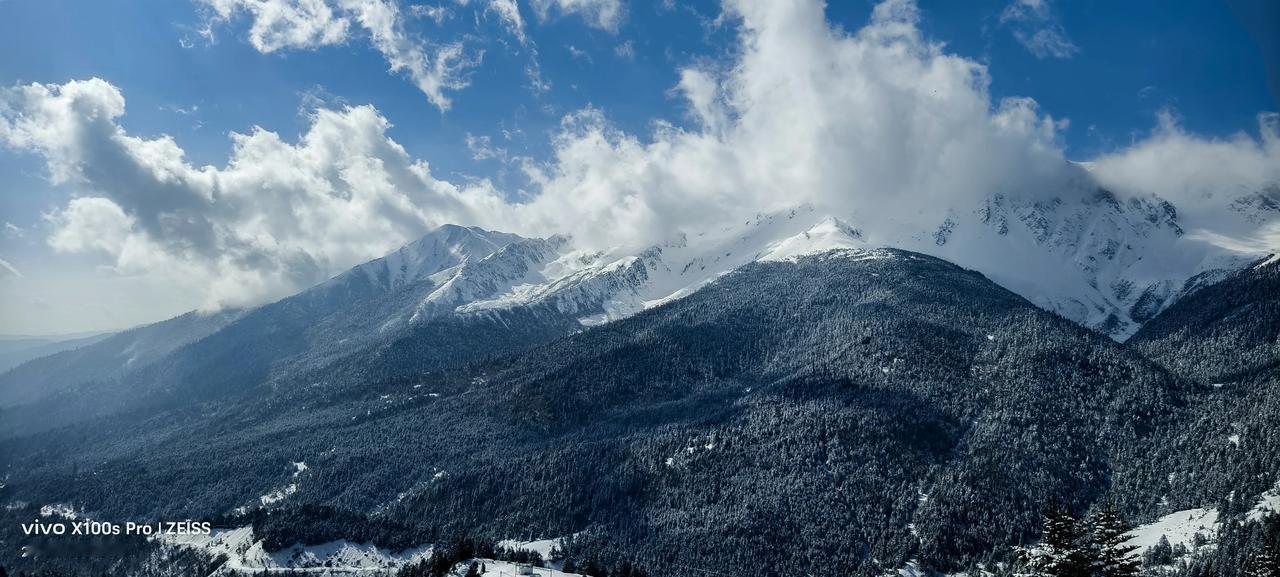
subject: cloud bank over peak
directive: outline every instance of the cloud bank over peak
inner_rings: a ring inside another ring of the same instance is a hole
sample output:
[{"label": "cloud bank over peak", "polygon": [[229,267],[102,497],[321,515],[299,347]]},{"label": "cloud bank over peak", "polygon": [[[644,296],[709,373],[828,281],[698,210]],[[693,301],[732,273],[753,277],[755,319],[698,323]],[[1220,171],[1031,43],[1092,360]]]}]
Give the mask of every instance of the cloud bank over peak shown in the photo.
[{"label": "cloud bank over peak", "polygon": [[918,11],[912,2],[890,1],[876,7],[870,24],[852,35],[833,28],[825,19],[821,2],[739,0],[725,4],[726,15],[738,23],[740,48],[736,59],[717,68],[685,68],[676,90],[686,99],[693,129],[660,122],[647,140],[612,130],[598,109],[571,115],[555,143],[556,157],[530,171],[541,193],[525,211],[549,222],[565,211],[575,214],[568,222],[599,223],[576,233],[599,244],[618,237],[653,238],[670,229],[696,229],[720,218],[730,223],[746,215],[806,203],[843,214],[876,212],[877,222],[939,220],[948,206],[981,198],[994,191],[1019,189],[1065,176],[1062,154],[1056,143],[1058,121],[1040,112],[1031,99],[1010,99],[992,104],[988,91],[989,79],[985,66],[942,51],[940,46],[925,39],[917,27]]},{"label": "cloud bank over peak", "polygon": [[233,151],[226,167],[192,166],[170,137],[147,139],[131,136],[116,122],[124,113],[124,98],[118,89],[100,78],[57,85],[34,84],[7,89],[0,100],[0,143],[44,155],[52,179],[84,193],[46,217],[54,231],[48,241],[57,251],[105,253],[120,273],[154,275],[205,295],[205,308],[258,303],[313,284],[353,264],[376,257],[440,224],[477,221],[477,211],[499,216],[506,207],[484,184],[461,187],[433,178],[427,163],[411,159],[402,147],[385,135],[391,124],[370,106],[315,110],[309,129],[293,144],[260,127],[247,134],[232,134]]},{"label": "cloud bank over peak", "polygon": [[[684,102],[688,117],[682,123],[655,118],[650,135],[629,134],[610,124],[606,110],[588,108],[568,114],[552,139],[553,155],[522,164],[531,186],[517,199],[484,181],[456,184],[433,177],[427,161],[414,158],[388,134],[391,123],[369,105],[315,110],[308,130],[294,143],[264,128],[232,136],[232,159],[224,166],[191,166],[173,139],[132,137],[118,122],[124,113],[124,94],[103,79],[17,86],[0,91],[0,144],[43,155],[51,178],[82,193],[48,218],[54,232],[48,240],[59,251],[103,253],[122,271],[173,279],[204,294],[206,307],[256,303],[293,292],[368,259],[379,256],[443,223],[467,224],[530,235],[571,234],[582,247],[645,246],[806,203],[854,222],[872,243],[936,228],[953,210],[969,211],[995,193],[1042,199],[1093,192],[1078,185],[1083,171],[1065,159],[1058,141],[1064,120],[1051,117],[1029,98],[991,99],[989,70],[974,60],[950,53],[922,34],[914,2],[890,0],[877,5],[867,26],[851,33],[829,24],[817,0],[727,0],[723,18],[736,26],[739,46],[729,60],[683,68],[674,91]],[[1264,116],[1261,138],[1203,139],[1164,121],[1149,138],[1090,164],[1095,178],[1121,195],[1159,194],[1173,201],[1209,242],[1270,243],[1265,221],[1243,232],[1209,196],[1278,187],[1280,159],[1273,116]]]}]

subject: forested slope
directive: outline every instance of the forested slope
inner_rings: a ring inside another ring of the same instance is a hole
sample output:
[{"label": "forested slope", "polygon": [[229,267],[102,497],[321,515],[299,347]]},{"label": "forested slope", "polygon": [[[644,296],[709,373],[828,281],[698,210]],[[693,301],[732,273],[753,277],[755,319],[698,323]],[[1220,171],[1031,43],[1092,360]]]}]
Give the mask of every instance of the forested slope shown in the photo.
[{"label": "forested slope", "polygon": [[331,540],[355,530],[360,518],[391,531],[361,530],[402,546],[466,532],[490,536],[583,534],[586,541],[649,559],[657,572],[672,562],[758,572],[877,573],[916,557],[935,568],[955,568],[1036,536],[1044,504],[1055,499],[1081,511],[1110,491],[1132,512],[1155,509],[1167,473],[1151,455],[1151,445],[1185,418],[1189,384],[1112,340],[1033,306],[974,272],[920,254],[886,250],[833,252],[782,262],[750,264],[685,299],[506,357],[435,369],[416,364],[435,337],[421,332],[373,354],[350,357],[332,371],[277,379],[184,408],[115,418],[0,443],[0,460],[9,463],[10,497],[75,504],[113,517],[219,515],[240,507],[272,510],[274,542]]}]

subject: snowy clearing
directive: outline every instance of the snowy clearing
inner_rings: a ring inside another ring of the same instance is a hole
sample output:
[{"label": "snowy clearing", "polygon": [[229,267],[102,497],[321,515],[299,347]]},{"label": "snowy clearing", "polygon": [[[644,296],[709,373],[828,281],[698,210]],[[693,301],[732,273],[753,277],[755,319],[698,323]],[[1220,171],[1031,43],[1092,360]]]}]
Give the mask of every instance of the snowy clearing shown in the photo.
[{"label": "snowy clearing", "polygon": [[1162,536],[1166,537],[1171,545],[1176,546],[1180,544],[1191,550],[1195,537],[1198,533],[1207,539],[1214,539],[1219,528],[1218,513],[1215,509],[1190,509],[1172,513],[1163,517],[1152,523],[1136,527],[1128,533],[1131,537],[1124,545],[1138,547],[1137,554],[1141,554],[1151,547],[1157,544]]}]

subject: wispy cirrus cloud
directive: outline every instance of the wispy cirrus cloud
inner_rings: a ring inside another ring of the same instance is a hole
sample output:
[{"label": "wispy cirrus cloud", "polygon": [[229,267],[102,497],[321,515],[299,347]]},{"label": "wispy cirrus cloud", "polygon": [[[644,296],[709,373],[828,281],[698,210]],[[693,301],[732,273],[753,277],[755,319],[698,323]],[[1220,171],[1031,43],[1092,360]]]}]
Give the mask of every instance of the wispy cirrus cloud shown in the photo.
[{"label": "wispy cirrus cloud", "polygon": [[[468,86],[467,71],[478,63],[480,55],[467,52],[461,42],[430,42],[408,31],[403,14],[396,0],[195,0],[212,10],[206,29],[211,31],[214,24],[228,22],[243,14],[251,20],[248,37],[251,45],[264,54],[285,50],[307,50],[345,43],[358,36],[367,40],[385,59],[391,73],[406,75],[434,106],[443,111],[451,107],[450,93]],[[494,5],[505,3],[501,0],[493,0]]]},{"label": "wispy cirrus cloud", "polygon": [[1050,0],[1015,0],[1002,11],[999,20],[1000,24],[1010,29],[1015,39],[1039,59],[1052,58],[1066,59],[1073,56],[1081,50],[1071,41],[1050,5]]},{"label": "wispy cirrus cloud", "polygon": [[616,33],[625,17],[626,12],[621,0],[531,0],[532,5],[539,18],[545,21],[555,13],[579,16],[589,25],[606,31]]},{"label": "wispy cirrus cloud", "polygon": [[23,275],[13,266],[8,262],[6,260],[0,259],[0,279],[7,278],[23,278]]}]

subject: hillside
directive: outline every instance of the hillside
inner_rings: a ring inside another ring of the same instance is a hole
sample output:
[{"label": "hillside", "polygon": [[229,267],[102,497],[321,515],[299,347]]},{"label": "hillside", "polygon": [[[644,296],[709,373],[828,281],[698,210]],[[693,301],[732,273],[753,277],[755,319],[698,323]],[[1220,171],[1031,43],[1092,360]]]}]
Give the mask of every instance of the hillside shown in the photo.
[{"label": "hillside", "polygon": [[[1042,505],[1052,497],[1082,509],[1116,486],[1131,511],[1154,507],[1165,471],[1148,466],[1144,449],[1182,413],[1184,388],[1163,370],[1112,341],[1035,307],[976,273],[924,255],[894,250],[846,250],[747,265],[683,299],[507,357],[433,373],[365,380],[353,370],[323,381],[255,387],[185,409],[93,422],[93,436],[76,427],[4,442],[0,447],[13,498],[75,504],[110,516],[217,515],[242,507],[272,509],[277,542],[322,542],[342,537],[363,514],[400,525],[387,545],[410,546],[467,530],[500,538],[520,534],[564,535],[587,531],[598,547],[620,548],[645,557],[735,568],[792,567],[817,574],[882,571],[916,557],[937,568],[955,568],[1036,534]],[[372,356],[363,361],[370,371],[393,371],[400,359]],[[298,508],[307,503],[334,507],[332,514]]]},{"label": "hillside", "polygon": [[1275,428],[1280,419],[1280,267],[1275,257],[1259,261],[1217,283],[1191,293],[1151,321],[1133,337],[1129,345],[1186,379],[1193,391],[1188,396],[1191,419],[1169,432],[1167,441],[1158,446],[1156,453],[1170,471],[1165,501],[1173,510],[1202,506],[1212,507],[1221,517],[1223,529],[1218,547],[1194,560],[1189,574],[1198,575],[1210,571],[1233,577],[1241,572],[1265,540],[1280,540],[1280,517],[1265,518],[1280,509],[1280,432]]}]

